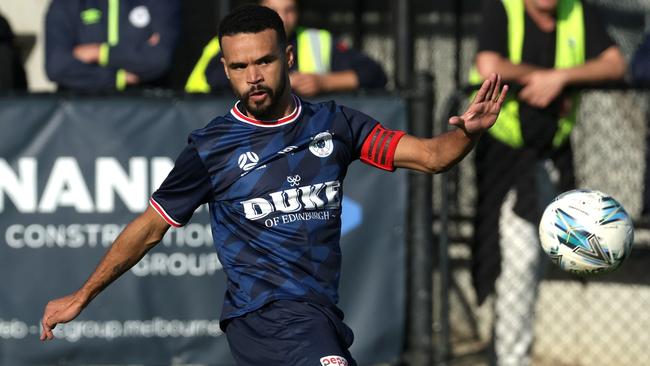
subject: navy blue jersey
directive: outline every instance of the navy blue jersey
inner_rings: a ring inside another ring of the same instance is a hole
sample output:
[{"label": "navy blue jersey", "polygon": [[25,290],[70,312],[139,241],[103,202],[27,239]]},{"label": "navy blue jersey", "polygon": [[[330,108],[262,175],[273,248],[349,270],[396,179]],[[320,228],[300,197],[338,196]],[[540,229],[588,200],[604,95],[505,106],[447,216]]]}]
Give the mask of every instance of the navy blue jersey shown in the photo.
[{"label": "navy blue jersey", "polygon": [[331,306],[337,303],[341,258],[340,241],[342,184],[349,164],[358,158],[383,169],[393,170],[393,154],[403,132],[386,130],[369,116],[331,102],[315,104],[305,102],[294,96],[296,107],[290,115],[279,120],[262,122],[248,117],[239,110],[239,101],[227,115],[215,119],[204,128],[191,132],[188,144],[178,158],[171,173],[151,198],[150,203],[170,225],[180,226],[186,223],[199,205],[209,203],[214,244],[228,280],[221,321],[248,313],[271,301],[283,299],[305,300]]}]

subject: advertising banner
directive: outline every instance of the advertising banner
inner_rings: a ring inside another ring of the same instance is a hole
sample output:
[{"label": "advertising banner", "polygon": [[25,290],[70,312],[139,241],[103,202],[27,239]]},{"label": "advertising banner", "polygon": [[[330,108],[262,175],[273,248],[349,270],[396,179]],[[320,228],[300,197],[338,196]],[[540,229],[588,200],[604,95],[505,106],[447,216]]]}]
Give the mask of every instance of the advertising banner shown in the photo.
[{"label": "advertising banner", "polygon": [[[200,208],[186,226],[172,230],[140,262],[98,296],[75,321],[55,328],[55,341],[39,342],[40,317],[47,301],[71,293],[82,285],[121,230],[147,208],[149,196],[168,174],[190,131],[205,125],[215,116],[227,113],[234,101],[225,98],[81,97],[41,96],[0,98],[0,240],[0,365],[234,365],[218,323],[226,284],[224,274],[214,249],[206,207]],[[401,351],[404,316],[404,226],[406,195],[406,173],[386,173],[355,161],[346,177],[343,204],[343,270],[340,287],[341,307],[346,313],[345,321],[356,333],[351,352],[361,365],[395,361]],[[363,97],[343,96],[336,101],[369,114],[390,128],[405,129],[405,102],[393,96]]]}]

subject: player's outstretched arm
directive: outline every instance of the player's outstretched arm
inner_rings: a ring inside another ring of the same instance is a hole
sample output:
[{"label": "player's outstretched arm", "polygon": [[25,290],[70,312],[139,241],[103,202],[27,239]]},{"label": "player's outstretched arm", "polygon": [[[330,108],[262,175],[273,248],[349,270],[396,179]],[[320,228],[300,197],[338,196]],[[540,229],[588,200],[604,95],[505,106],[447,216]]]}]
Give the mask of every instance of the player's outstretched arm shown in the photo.
[{"label": "player's outstretched arm", "polygon": [[162,239],[170,226],[149,206],[146,211],[128,225],[118,237],[104,256],[95,270],[80,289],[70,295],[50,301],[46,306],[42,319],[42,326],[41,341],[54,339],[53,330],[57,324],[70,321],[77,317],[93,298],[122,274],[134,265],[153,247]]},{"label": "player's outstretched arm", "polygon": [[495,122],[505,98],[508,89],[507,85],[501,86],[501,77],[497,74],[491,74],[489,78],[485,80],[473,101],[465,112],[460,116],[450,117],[449,123],[457,127],[455,130],[441,134],[429,139],[422,138],[406,135],[400,140],[395,152],[394,161],[395,167],[407,168],[430,173],[437,173],[445,171],[461,160],[473,147],[482,133],[491,127]]}]

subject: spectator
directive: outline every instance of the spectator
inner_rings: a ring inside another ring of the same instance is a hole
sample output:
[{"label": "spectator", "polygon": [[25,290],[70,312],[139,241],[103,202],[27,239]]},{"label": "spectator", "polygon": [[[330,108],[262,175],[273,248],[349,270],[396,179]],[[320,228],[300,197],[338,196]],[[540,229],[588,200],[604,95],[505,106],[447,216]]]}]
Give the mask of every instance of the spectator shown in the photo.
[{"label": "spectator", "polygon": [[521,91],[506,102],[495,125],[477,145],[476,161],[478,191],[472,271],[479,303],[483,302],[488,294],[495,292],[495,312],[493,364],[524,366],[529,364],[533,333],[534,308],[542,269],[542,258],[536,226],[546,205],[557,192],[574,187],[573,165],[569,135],[574,125],[578,103],[577,95],[567,95],[565,88],[573,84],[594,83],[622,78],[625,72],[625,62],[618,48],[606,33],[593,8],[579,0],[488,0],[484,4],[482,25],[478,28],[478,52],[472,81],[477,82],[494,72],[501,74],[504,78],[522,86]]},{"label": "spectator", "polygon": [[[286,32],[289,38],[289,44],[293,47],[297,62],[291,68],[290,80],[292,88],[299,95],[308,97],[327,92],[351,91],[360,88],[368,89],[384,87],[387,81],[385,73],[379,64],[362,53],[352,49],[342,42],[334,42],[331,34],[328,30],[303,28],[298,26],[298,4],[296,0],[263,0],[259,4],[275,10],[283,20]],[[221,63],[221,54],[218,40],[215,36],[208,44],[187,81],[186,92],[205,92],[229,90],[229,83]]]},{"label": "spectator", "polygon": [[0,91],[15,90],[27,90],[27,82],[20,54],[15,43],[14,35],[8,22],[1,14],[0,17]]},{"label": "spectator", "polygon": [[173,51],[179,35],[180,23],[179,0],[102,0],[98,1],[82,0],[52,0],[46,18],[46,70],[49,78],[58,84],[60,89],[70,89],[88,91],[92,90],[99,91],[123,90],[128,86],[163,86],[164,77],[170,68]]}]

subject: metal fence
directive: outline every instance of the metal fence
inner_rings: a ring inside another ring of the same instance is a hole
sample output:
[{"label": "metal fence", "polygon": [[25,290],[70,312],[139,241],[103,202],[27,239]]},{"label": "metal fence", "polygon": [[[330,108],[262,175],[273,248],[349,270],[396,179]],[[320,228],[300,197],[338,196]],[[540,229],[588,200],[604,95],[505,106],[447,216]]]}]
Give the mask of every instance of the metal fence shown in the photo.
[{"label": "metal fence", "polygon": [[[650,364],[650,331],[650,273],[646,270],[650,254],[650,227],[646,218],[641,215],[644,184],[646,140],[650,92],[645,90],[607,88],[603,90],[584,90],[577,124],[571,137],[577,187],[597,189],[609,193],[623,204],[635,221],[635,239],[632,254],[616,272],[592,277],[579,277],[562,272],[542,255],[542,278],[532,311],[528,313],[524,305],[526,298],[533,295],[535,273],[531,273],[539,248],[536,226],[513,216],[499,204],[494,207],[494,215],[503,214],[498,226],[502,242],[516,234],[524,245],[512,245],[502,254],[503,279],[496,283],[505,289],[501,298],[510,299],[497,321],[495,315],[500,305],[493,295],[478,307],[470,273],[471,252],[469,244],[474,231],[472,220],[476,212],[477,191],[474,152],[438,184],[435,213],[440,219],[434,227],[441,239],[442,251],[449,256],[441,259],[443,270],[449,261],[450,272],[442,271],[434,291],[441,299],[436,321],[438,353],[448,355],[447,360],[456,365],[488,365],[495,338],[503,342],[519,343],[526,337],[526,332],[517,332],[519,322],[529,322],[532,329],[531,365],[593,365],[638,366]],[[467,97],[463,90],[448,99],[446,103],[448,114],[464,107]],[[507,206],[514,198],[510,191],[503,206]],[[515,258],[507,266],[503,259],[507,257]]]}]

